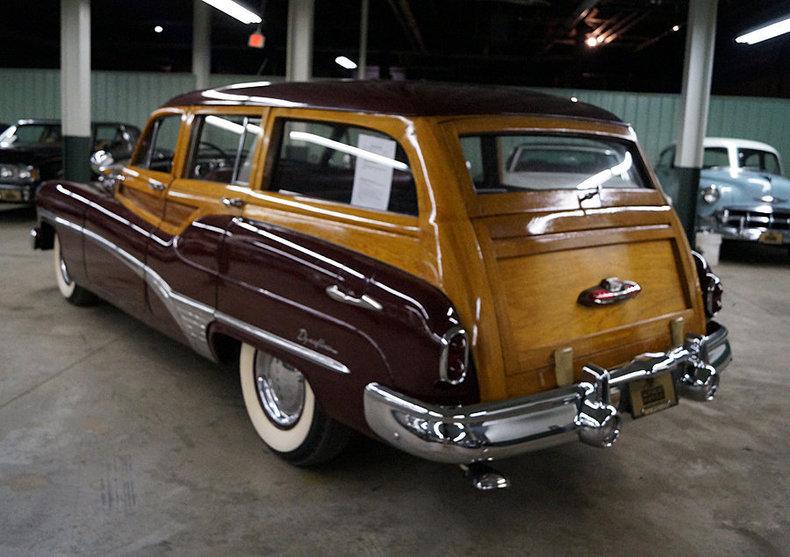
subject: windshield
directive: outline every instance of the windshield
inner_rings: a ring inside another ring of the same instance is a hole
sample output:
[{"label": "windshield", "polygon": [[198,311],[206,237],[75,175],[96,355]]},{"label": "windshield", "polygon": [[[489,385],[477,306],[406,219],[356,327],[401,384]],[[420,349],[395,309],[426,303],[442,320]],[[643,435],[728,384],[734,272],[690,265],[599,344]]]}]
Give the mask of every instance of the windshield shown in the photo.
[{"label": "windshield", "polygon": [[460,139],[468,170],[478,193],[495,193],[530,190],[551,190],[566,189],[583,190],[599,188],[642,188],[647,186],[637,163],[638,155],[629,142],[606,138],[578,137],[566,135],[536,134],[484,134],[464,136]]},{"label": "windshield", "polygon": [[11,126],[0,135],[0,147],[5,147],[27,145],[58,145],[61,140],[60,126],[56,124],[21,124]]},{"label": "windshield", "polygon": [[781,175],[781,171],[778,158],[774,153],[756,149],[739,148],[737,152],[738,154],[738,163],[739,167],[750,170],[772,173],[772,174]]}]

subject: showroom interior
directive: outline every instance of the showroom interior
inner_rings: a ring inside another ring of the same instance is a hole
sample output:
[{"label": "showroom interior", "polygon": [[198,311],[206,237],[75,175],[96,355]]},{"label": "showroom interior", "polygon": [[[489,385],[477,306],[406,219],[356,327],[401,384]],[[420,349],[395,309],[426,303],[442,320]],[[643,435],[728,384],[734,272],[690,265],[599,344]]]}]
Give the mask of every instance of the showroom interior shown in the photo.
[{"label": "showroom interior", "polygon": [[299,0],[7,0],[0,7],[4,23],[0,52],[0,555],[322,554],[788,554],[790,545],[790,398],[787,383],[790,311],[790,2],[784,0]]}]

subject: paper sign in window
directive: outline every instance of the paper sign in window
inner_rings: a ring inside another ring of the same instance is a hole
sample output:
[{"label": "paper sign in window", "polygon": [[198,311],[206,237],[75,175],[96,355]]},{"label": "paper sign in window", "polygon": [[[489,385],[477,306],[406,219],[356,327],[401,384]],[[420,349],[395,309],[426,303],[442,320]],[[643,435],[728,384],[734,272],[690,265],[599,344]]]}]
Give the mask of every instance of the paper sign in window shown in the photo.
[{"label": "paper sign in window", "polygon": [[[394,140],[360,133],[357,144],[358,148],[362,151],[356,158],[351,205],[381,210],[387,210],[389,203],[394,167],[400,164],[394,158],[397,146]],[[367,158],[364,153],[371,154]]]}]

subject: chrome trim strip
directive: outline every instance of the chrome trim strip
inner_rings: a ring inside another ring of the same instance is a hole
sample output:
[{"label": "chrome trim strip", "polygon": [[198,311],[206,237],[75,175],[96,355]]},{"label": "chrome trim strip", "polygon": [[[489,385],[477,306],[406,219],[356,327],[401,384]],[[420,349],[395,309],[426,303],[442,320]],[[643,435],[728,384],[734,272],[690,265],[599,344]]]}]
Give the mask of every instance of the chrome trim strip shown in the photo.
[{"label": "chrome trim strip", "polygon": [[259,339],[333,371],[343,374],[350,374],[349,368],[340,362],[330,357],[313,350],[309,348],[239,320],[216,310],[215,315],[216,320],[220,322],[239,329]]},{"label": "chrome trim strip", "polygon": [[216,320],[243,331],[251,335],[328,369],[343,374],[351,373],[347,366],[328,356],[232,317],[196,300],[174,291],[166,281],[154,270],[109,240],[86,228],[43,209],[39,209],[39,217],[49,219],[55,223],[69,228],[82,234],[122,260],[137,276],[141,277],[163,303],[184,334],[192,348],[200,354],[212,360],[216,360],[212,352],[208,341],[207,330],[210,323]]}]

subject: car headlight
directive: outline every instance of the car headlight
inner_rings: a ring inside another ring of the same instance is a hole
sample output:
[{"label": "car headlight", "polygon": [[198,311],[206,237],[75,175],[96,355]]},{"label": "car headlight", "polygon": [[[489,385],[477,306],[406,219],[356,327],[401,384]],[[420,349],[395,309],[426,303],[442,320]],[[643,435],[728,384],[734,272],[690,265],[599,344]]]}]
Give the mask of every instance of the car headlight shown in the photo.
[{"label": "car headlight", "polygon": [[39,179],[39,171],[35,166],[23,165],[5,164],[7,165],[0,165],[0,179],[6,180],[12,182],[33,182]]},{"label": "car headlight", "polygon": [[714,204],[720,199],[721,195],[720,189],[714,184],[712,184],[703,189],[702,193],[702,197],[706,204]]}]

